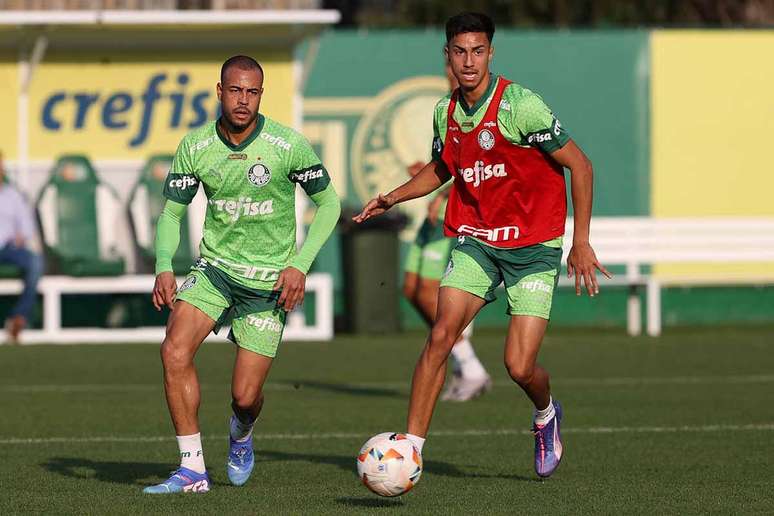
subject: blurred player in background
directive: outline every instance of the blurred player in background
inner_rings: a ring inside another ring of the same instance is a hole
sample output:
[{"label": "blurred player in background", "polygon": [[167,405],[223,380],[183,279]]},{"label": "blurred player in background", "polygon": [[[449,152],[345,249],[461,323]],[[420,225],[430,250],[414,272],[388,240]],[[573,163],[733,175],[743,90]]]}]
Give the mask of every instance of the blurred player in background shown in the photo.
[{"label": "blurred player in background", "polygon": [[[249,56],[233,56],[223,64],[217,90],[222,112],[221,118],[189,133],[180,144],[164,187],[167,202],[158,223],[156,242],[156,280],[152,301],[158,310],[165,305],[172,310],[161,349],[166,397],[178,441],[181,459],[180,466],[166,482],[146,488],[145,493],[207,492],[211,483],[205,467],[198,417],[200,390],[193,357],[205,337],[225,324],[231,324],[229,338],[237,344],[233,373],[229,449],[226,467],[229,480],[235,485],[245,484],[253,468],[252,429],[264,403],[262,388],[281,340],[287,313],[300,304],[304,296],[306,275],[316,255],[335,227],[340,213],[340,203],[327,172],[304,136],[258,113],[264,80],[262,67]],[[180,222],[201,183],[208,200],[199,260],[178,290],[172,270],[172,259],[179,243]],[[318,207],[302,248],[296,253],[295,185],[300,185]]]},{"label": "blurred player in background", "polygon": [[32,209],[19,191],[7,182],[2,156],[0,152],[0,264],[16,266],[23,272],[24,288],[18,300],[5,321],[8,342],[12,344],[18,343],[21,331],[27,326],[36,298],[38,282],[43,272],[43,260],[40,255],[30,250],[29,246],[35,235],[35,221]]},{"label": "blurred player in background", "polygon": [[410,180],[389,193],[371,200],[354,220],[360,222],[380,214],[395,204],[426,195],[454,178],[444,222],[446,235],[459,237],[441,283],[436,320],[414,373],[408,418],[408,435],[421,450],[444,378],[447,358],[459,335],[485,304],[494,300],[496,287],[504,282],[511,317],[505,344],[505,365],[510,375],[534,404],[535,470],[540,477],[550,476],[559,464],[563,450],[559,428],[562,415],[561,405],[551,397],[548,373],[535,362],[548,324],[554,289],[558,282],[567,207],[563,166],[570,170],[574,216],[573,245],[567,260],[568,275],[575,275],[576,294],[581,295],[581,279],[591,297],[599,292],[596,269],[606,274],[589,243],[593,174],[590,161],[570,138],[541,98],[530,90],[490,73],[489,67],[493,54],[494,23],[487,15],[465,12],[446,21],[446,54],[460,87],[436,105],[432,161]]},{"label": "blurred player in background", "polygon": [[[442,224],[448,198],[449,188],[440,191],[429,203],[427,216],[420,227],[407,255],[404,267],[403,293],[430,328],[435,321],[440,283],[455,240],[445,237]],[[442,400],[467,401],[476,397],[491,389],[491,379],[475,353],[470,340],[472,329],[472,322],[464,331],[451,350],[452,366],[452,377],[441,397]],[[451,91],[457,88],[458,84],[447,61],[445,69]],[[412,178],[424,167],[424,163],[416,162],[407,169]]]}]

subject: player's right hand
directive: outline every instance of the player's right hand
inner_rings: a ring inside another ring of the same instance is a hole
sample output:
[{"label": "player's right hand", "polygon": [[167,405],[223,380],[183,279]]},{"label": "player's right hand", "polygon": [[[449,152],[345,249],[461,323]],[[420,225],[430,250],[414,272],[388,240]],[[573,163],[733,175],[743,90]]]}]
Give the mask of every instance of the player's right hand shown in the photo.
[{"label": "player's right hand", "polygon": [[394,199],[389,194],[385,195],[379,194],[377,197],[368,202],[361,212],[352,219],[359,224],[372,217],[380,215],[392,207],[395,203]]},{"label": "player's right hand", "polygon": [[171,310],[173,309],[173,305],[176,297],[177,286],[174,273],[170,271],[166,271],[158,274],[156,277],[152,295],[152,302],[157,311],[161,311],[162,307],[166,306]]}]

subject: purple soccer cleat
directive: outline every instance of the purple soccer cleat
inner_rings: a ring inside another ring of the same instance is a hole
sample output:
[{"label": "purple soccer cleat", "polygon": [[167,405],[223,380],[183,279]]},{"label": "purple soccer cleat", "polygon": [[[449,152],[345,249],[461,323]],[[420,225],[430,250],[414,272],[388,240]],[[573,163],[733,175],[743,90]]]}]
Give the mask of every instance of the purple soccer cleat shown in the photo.
[{"label": "purple soccer cleat", "polygon": [[558,401],[553,401],[555,411],[555,415],[549,422],[544,425],[533,425],[533,431],[535,438],[535,470],[538,476],[542,478],[549,477],[558,467],[562,457],[563,449],[560,433],[560,424],[562,416],[562,411],[561,406]]}]

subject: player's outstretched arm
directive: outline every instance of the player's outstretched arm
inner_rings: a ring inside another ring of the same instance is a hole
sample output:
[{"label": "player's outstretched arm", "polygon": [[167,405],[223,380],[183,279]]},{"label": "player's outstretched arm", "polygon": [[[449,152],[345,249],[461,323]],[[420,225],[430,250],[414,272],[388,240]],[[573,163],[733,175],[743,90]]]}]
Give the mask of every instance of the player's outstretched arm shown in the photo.
[{"label": "player's outstretched arm", "polygon": [[175,299],[177,287],[172,266],[172,259],[179,245],[181,221],[186,211],[187,206],[168,199],[158,220],[155,243],[156,261],[155,267],[156,278],[152,296],[152,301],[156,309],[160,311],[166,304],[171,310]]},{"label": "player's outstretched arm", "polygon": [[451,176],[445,165],[439,161],[433,160],[423,167],[421,171],[405,183],[386,195],[380,194],[375,198],[368,202],[361,212],[352,218],[356,222],[361,223],[370,218],[382,214],[396,204],[426,195],[447,182]]},{"label": "player's outstretched arm", "polygon": [[567,259],[567,265],[568,277],[575,276],[576,295],[581,295],[581,279],[588,293],[592,297],[599,293],[599,286],[596,275],[597,269],[609,279],[612,275],[600,264],[589,241],[590,225],[593,197],[593,170],[591,162],[574,141],[571,140],[561,148],[551,153],[552,158],[571,171],[571,191],[574,215],[573,245]]}]

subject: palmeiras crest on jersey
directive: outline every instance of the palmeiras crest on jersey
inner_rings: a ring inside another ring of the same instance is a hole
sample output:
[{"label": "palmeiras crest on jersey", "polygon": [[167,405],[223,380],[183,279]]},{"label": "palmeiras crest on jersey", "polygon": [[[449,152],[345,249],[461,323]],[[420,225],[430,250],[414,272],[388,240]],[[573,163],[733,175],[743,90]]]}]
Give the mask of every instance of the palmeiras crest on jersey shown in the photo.
[{"label": "palmeiras crest on jersey", "polygon": [[[351,147],[351,166],[352,178],[356,193],[363,204],[380,193],[386,193],[408,180],[407,168],[418,161],[424,164],[430,161],[433,136],[433,114],[436,103],[449,92],[447,80],[441,76],[423,76],[400,81],[391,85],[372,98],[359,121],[353,136]],[[427,214],[427,205],[432,195],[400,206],[401,211],[411,216],[411,224],[401,232],[401,239],[411,240]]]},{"label": "palmeiras crest on jersey", "polygon": [[495,138],[492,132],[488,129],[484,129],[479,132],[477,139],[479,146],[484,150],[489,150],[493,148],[495,144]]},{"label": "palmeiras crest on jersey", "polygon": [[255,186],[260,188],[268,184],[271,179],[271,173],[268,167],[261,163],[256,163],[249,168],[247,176],[249,181]]}]

